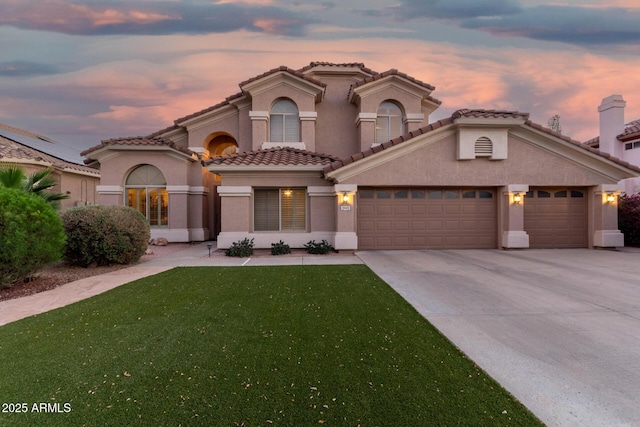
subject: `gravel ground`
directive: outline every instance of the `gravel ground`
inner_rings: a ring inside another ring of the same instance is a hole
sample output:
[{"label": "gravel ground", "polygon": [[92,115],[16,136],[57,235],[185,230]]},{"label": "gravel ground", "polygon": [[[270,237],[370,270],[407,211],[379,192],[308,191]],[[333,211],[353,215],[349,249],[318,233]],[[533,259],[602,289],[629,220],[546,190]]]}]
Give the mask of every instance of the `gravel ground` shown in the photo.
[{"label": "gravel ground", "polygon": [[[87,268],[70,266],[62,262],[58,262],[46,267],[37,273],[27,282],[18,283],[8,288],[4,288],[0,289],[0,301],[18,298],[52,289],[58,286],[74,281],[85,278],[103,274],[129,267],[131,265],[117,265]],[[150,246],[149,250],[153,253],[149,255],[143,255],[138,263],[142,263],[165,256],[189,247],[189,244],[176,243],[165,246]]]}]

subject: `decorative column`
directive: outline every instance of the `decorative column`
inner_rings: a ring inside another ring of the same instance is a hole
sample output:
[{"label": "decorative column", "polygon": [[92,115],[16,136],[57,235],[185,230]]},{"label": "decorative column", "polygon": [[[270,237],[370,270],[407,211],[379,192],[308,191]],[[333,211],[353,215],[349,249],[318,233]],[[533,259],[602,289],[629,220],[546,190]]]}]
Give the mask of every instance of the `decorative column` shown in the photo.
[{"label": "decorative column", "polygon": [[502,188],[502,205],[501,209],[502,223],[502,233],[501,246],[506,249],[521,248],[529,248],[529,237],[524,228],[524,210],[525,196],[529,189],[528,185],[523,185],[511,184]]},{"label": "decorative column", "polygon": [[377,117],[377,113],[371,113],[361,112],[356,119],[355,125],[359,129],[360,143],[360,148],[362,152],[370,148],[376,141],[375,136],[375,128]]},{"label": "decorative column", "polygon": [[593,238],[593,246],[598,247],[620,247],[624,246],[624,235],[618,230],[618,198],[622,191],[622,187],[617,184],[605,184],[596,187],[594,191],[593,204],[594,233]]},{"label": "decorative column", "polygon": [[308,112],[299,112],[299,116],[301,128],[301,141],[304,145],[304,149],[314,152],[315,150],[315,128],[317,117],[317,112],[313,111]]},{"label": "decorative column", "polygon": [[240,240],[248,236],[253,230],[252,224],[251,205],[252,188],[249,186],[223,186],[217,188],[218,193],[221,197],[221,219],[222,229],[218,236],[218,248],[229,248],[234,241]]},{"label": "decorative column", "polygon": [[334,242],[334,246],[336,250],[356,250],[358,246],[358,242],[356,230],[357,221],[356,216],[355,201],[357,190],[357,185],[353,184],[336,184],[334,187],[337,203],[336,222],[336,230]]},{"label": "decorative column", "polygon": [[250,111],[249,114],[252,124],[252,150],[257,150],[261,149],[263,143],[269,140],[268,135],[268,123],[270,115],[268,111]]},{"label": "decorative column", "polygon": [[418,113],[420,114],[407,114],[405,118],[405,126],[407,133],[416,130],[420,128],[425,118],[424,114]]}]

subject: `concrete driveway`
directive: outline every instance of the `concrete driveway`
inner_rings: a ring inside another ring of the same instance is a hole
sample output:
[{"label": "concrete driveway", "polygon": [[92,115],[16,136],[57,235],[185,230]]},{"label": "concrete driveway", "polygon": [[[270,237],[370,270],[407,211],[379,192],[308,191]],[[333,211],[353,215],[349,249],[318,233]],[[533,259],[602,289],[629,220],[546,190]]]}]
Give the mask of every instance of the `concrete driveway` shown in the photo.
[{"label": "concrete driveway", "polygon": [[551,426],[637,426],[640,422],[640,253],[580,249],[576,250],[539,250],[507,251],[489,250],[393,251],[359,252],[358,256],[456,345],[537,415],[542,421]]}]

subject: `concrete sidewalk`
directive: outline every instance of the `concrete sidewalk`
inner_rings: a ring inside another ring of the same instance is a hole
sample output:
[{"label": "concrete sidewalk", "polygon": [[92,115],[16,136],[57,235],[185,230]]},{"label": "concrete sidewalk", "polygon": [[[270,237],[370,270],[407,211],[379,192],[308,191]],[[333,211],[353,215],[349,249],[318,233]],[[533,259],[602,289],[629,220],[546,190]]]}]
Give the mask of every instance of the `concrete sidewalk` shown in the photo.
[{"label": "concrete sidewalk", "polygon": [[[320,265],[343,264],[362,264],[361,260],[353,254],[347,255],[272,256],[244,258],[237,258],[222,256],[216,252],[215,242],[204,242],[192,246],[186,249],[120,270],[71,282],[48,291],[20,298],[0,302],[0,326],[34,315],[53,310],[102,293],[114,288],[136,280],[163,272],[176,267],[201,266],[254,266],[277,265]],[[208,256],[207,244],[212,244],[212,256]]]}]

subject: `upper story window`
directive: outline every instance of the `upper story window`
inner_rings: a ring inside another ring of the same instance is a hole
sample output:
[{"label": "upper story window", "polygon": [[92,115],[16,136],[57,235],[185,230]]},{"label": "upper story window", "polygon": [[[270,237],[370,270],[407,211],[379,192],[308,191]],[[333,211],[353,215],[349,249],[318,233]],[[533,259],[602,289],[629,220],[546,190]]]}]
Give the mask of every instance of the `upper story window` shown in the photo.
[{"label": "upper story window", "polygon": [[270,114],[270,142],[300,142],[300,124],[298,108],[295,103],[287,99],[281,99],[272,106]]},{"label": "upper story window", "polygon": [[380,144],[402,135],[405,133],[403,113],[399,105],[390,101],[381,102],[377,112],[376,127],[376,143]]}]

